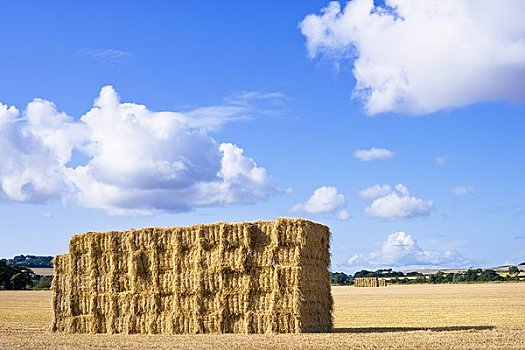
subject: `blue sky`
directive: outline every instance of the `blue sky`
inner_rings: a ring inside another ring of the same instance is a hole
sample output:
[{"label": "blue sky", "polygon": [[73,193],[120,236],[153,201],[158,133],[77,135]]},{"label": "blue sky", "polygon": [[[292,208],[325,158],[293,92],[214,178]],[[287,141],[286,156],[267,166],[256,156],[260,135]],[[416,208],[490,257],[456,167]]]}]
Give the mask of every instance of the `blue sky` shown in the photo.
[{"label": "blue sky", "polygon": [[70,235],[87,231],[185,225],[204,222],[274,219],[279,216],[303,216],[329,225],[332,232],[332,269],[350,272],[363,268],[427,266],[457,267],[488,266],[525,261],[524,155],[525,135],[525,12],[520,2],[499,6],[495,1],[461,2],[451,4],[387,1],[389,7],[375,7],[370,0],[355,0],[347,4],[324,1],[288,2],[138,2],[96,1],[79,3],[29,1],[9,3],[1,23],[3,51],[0,61],[0,257],[25,253],[54,255],[65,252]]}]

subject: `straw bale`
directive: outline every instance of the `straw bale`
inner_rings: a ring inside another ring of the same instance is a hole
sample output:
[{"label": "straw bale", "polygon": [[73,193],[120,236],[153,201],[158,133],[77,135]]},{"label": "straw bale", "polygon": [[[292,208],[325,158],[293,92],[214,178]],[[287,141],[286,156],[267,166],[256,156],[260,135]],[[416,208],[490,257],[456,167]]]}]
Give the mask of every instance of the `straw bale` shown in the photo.
[{"label": "straw bale", "polygon": [[120,232],[115,231],[103,233],[93,232],[73,236],[69,245],[69,253],[54,258],[55,276],[53,283],[53,331],[76,333],[158,333],[171,334],[192,333],[290,333],[331,331],[332,325],[332,301],[328,268],[330,263],[329,245],[330,233],[326,226],[301,219],[280,218],[275,221],[240,223],[222,223],[169,228],[150,228]]},{"label": "straw bale", "polygon": [[360,278],[354,278],[354,286],[357,287],[382,287],[387,285],[387,281],[383,278],[371,277],[362,277]]}]

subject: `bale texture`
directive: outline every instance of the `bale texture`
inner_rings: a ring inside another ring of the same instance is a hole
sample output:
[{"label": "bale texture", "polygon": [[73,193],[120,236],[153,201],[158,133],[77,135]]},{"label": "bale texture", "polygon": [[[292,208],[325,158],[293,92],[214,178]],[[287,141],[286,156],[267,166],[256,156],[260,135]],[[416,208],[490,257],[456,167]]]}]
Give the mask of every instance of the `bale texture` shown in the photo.
[{"label": "bale texture", "polygon": [[223,223],[170,228],[150,228],[120,232],[92,232],[71,237],[68,254],[56,256],[54,260],[53,302],[54,316],[52,330],[56,332],[83,333],[160,333],[175,334],[218,333],[281,333],[326,332],[332,329],[332,300],[328,267],[330,263],[329,244],[330,235],[328,227],[302,219],[280,218],[273,222]]},{"label": "bale texture", "polygon": [[354,278],[354,286],[357,287],[379,287],[386,286],[387,284],[386,280],[382,278],[372,277],[363,277],[359,278]]}]

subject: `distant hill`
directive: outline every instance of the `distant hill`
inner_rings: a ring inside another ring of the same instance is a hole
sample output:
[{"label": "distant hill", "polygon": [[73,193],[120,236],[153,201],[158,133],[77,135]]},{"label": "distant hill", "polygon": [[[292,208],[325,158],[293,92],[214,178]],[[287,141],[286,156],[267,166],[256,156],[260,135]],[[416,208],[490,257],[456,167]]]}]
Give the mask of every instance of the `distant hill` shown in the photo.
[{"label": "distant hill", "polygon": [[53,256],[47,256],[25,255],[19,255],[11,259],[7,259],[8,263],[14,266],[18,266],[32,268],[52,268],[52,262]]}]

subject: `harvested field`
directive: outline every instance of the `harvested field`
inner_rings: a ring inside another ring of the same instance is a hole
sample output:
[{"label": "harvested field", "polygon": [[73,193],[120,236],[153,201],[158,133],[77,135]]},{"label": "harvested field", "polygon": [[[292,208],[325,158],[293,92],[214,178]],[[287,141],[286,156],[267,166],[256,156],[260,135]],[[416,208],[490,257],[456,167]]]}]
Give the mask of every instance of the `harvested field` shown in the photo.
[{"label": "harvested field", "polygon": [[147,335],[69,334],[53,333],[49,330],[52,317],[52,292],[28,291],[0,291],[0,349],[146,349],[150,348],[167,349],[273,349],[453,349],[525,349],[525,305],[522,300],[525,293],[525,283],[503,283],[494,284],[427,285],[389,286],[382,288],[356,288],[345,286],[331,288],[334,299],[334,333],[309,334],[247,335],[235,334],[207,335]]},{"label": "harvested field", "polygon": [[52,268],[31,268],[31,269],[36,275],[47,276],[53,276],[54,274],[54,269]]}]

